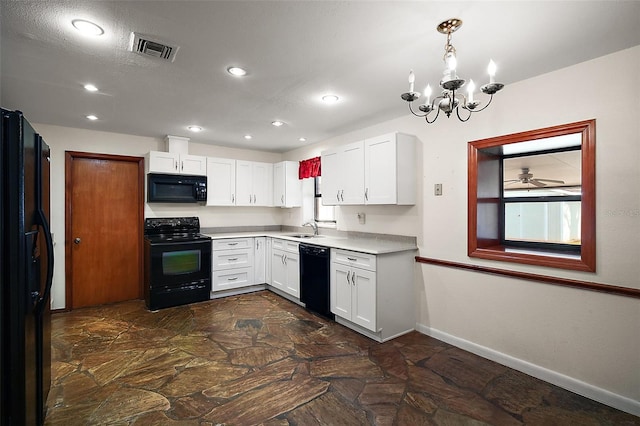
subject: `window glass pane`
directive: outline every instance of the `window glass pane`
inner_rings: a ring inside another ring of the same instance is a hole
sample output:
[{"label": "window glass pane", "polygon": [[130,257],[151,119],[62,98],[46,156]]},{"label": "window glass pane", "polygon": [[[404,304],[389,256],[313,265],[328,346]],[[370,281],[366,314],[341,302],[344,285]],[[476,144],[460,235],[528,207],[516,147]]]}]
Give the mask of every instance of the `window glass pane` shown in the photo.
[{"label": "window glass pane", "polygon": [[315,197],[315,220],[318,222],[336,222],[335,215],[335,206],[326,206],[322,205],[322,201],[321,197]]},{"label": "window glass pane", "polygon": [[[505,197],[522,196],[526,197],[580,195],[575,193],[575,187],[581,187],[581,150],[577,150],[546,153],[536,153],[503,159],[503,185]],[[571,194],[558,190],[573,187]],[[550,191],[551,187],[556,190]]]},{"label": "window glass pane", "polygon": [[505,240],[514,241],[581,245],[580,233],[581,225],[581,201],[560,201],[558,202],[541,202],[505,203]]},{"label": "window glass pane", "polygon": [[326,206],[322,204],[321,177],[315,177],[315,189],[314,212],[314,220],[317,222],[332,223],[336,223],[335,214],[335,206]]}]

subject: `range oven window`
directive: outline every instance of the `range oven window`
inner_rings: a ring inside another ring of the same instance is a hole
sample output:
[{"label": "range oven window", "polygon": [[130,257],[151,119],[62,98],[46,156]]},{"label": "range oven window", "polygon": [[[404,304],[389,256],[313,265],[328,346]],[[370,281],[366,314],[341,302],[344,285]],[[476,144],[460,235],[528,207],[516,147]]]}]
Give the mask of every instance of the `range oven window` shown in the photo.
[{"label": "range oven window", "polygon": [[162,269],[164,275],[181,275],[199,272],[201,268],[201,250],[185,250],[183,251],[174,251],[162,253]]}]

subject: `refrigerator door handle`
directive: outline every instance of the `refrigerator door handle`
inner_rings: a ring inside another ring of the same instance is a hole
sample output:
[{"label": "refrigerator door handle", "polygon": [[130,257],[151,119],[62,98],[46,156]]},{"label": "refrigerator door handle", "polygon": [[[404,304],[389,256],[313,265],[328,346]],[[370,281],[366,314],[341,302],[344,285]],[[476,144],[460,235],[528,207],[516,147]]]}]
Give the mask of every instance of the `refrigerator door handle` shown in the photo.
[{"label": "refrigerator door handle", "polygon": [[52,284],[54,263],[53,246],[53,242],[48,222],[43,212],[40,208],[37,213],[40,221],[40,225],[42,226],[45,239],[45,243],[47,248],[47,268],[45,289],[39,301],[36,309],[40,312],[43,312],[49,296]]}]

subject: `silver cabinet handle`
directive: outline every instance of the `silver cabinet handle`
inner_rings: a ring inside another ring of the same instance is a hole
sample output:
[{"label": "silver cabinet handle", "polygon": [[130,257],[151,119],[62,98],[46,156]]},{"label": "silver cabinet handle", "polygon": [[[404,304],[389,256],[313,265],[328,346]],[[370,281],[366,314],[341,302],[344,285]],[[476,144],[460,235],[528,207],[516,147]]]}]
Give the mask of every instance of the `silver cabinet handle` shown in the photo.
[{"label": "silver cabinet handle", "polygon": [[253,195],[249,194],[249,202],[251,205],[252,201],[252,196]]},{"label": "silver cabinet handle", "polygon": [[181,162],[181,169],[183,172],[184,168],[184,162]]},{"label": "silver cabinet handle", "polygon": [[348,260],[353,261],[357,261],[357,258],[355,258],[347,257]]},{"label": "silver cabinet handle", "polygon": [[234,242],[230,243],[226,243],[230,246],[234,246],[238,244],[237,242]]},{"label": "silver cabinet handle", "polygon": [[253,198],[253,202],[255,205],[256,201],[256,196],[254,193]]},{"label": "silver cabinet handle", "polygon": [[79,237],[76,237],[73,242],[77,245],[78,244],[80,244],[81,240]]},{"label": "silver cabinet handle", "polygon": [[352,277],[351,275],[352,281],[352,283],[355,287],[356,283],[355,278],[356,276],[355,272],[352,272]]},{"label": "silver cabinet handle", "polygon": [[234,281],[238,279],[238,277],[234,277],[232,278],[228,278],[228,281]]},{"label": "silver cabinet handle", "polygon": [[236,258],[228,258],[228,261],[237,261],[238,260],[237,256]]},{"label": "silver cabinet handle", "polygon": [[338,190],[336,196],[338,203],[340,200],[340,190]]},{"label": "silver cabinet handle", "polygon": [[344,201],[344,190],[341,190],[341,201]]},{"label": "silver cabinet handle", "polygon": [[346,278],[348,285],[350,282],[350,277],[351,271],[347,271],[347,278]]},{"label": "silver cabinet handle", "polygon": [[282,195],[281,198],[281,203],[284,204],[284,195]]},{"label": "silver cabinet handle", "polygon": [[178,168],[178,162],[176,162],[175,165],[175,169],[177,172]]},{"label": "silver cabinet handle", "polygon": [[368,188],[365,189],[365,195],[364,193],[365,199],[367,202],[368,200]]},{"label": "silver cabinet handle", "polygon": [[282,263],[283,264],[285,264],[285,257],[284,253],[281,257]]},{"label": "silver cabinet handle", "polygon": [[231,199],[232,203],[235,203],[235,194],[231,194]]}]

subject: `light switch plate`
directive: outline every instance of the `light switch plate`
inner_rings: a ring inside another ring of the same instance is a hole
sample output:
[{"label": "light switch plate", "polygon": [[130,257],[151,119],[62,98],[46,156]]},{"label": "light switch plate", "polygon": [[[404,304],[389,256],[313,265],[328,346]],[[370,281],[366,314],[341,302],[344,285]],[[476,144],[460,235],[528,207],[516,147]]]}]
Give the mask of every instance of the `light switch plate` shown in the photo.
[{"label": "light switch plate", "polygon": [[434,195],[437,196],[442,196],[442,184],[435,184],[434,187]]}]

